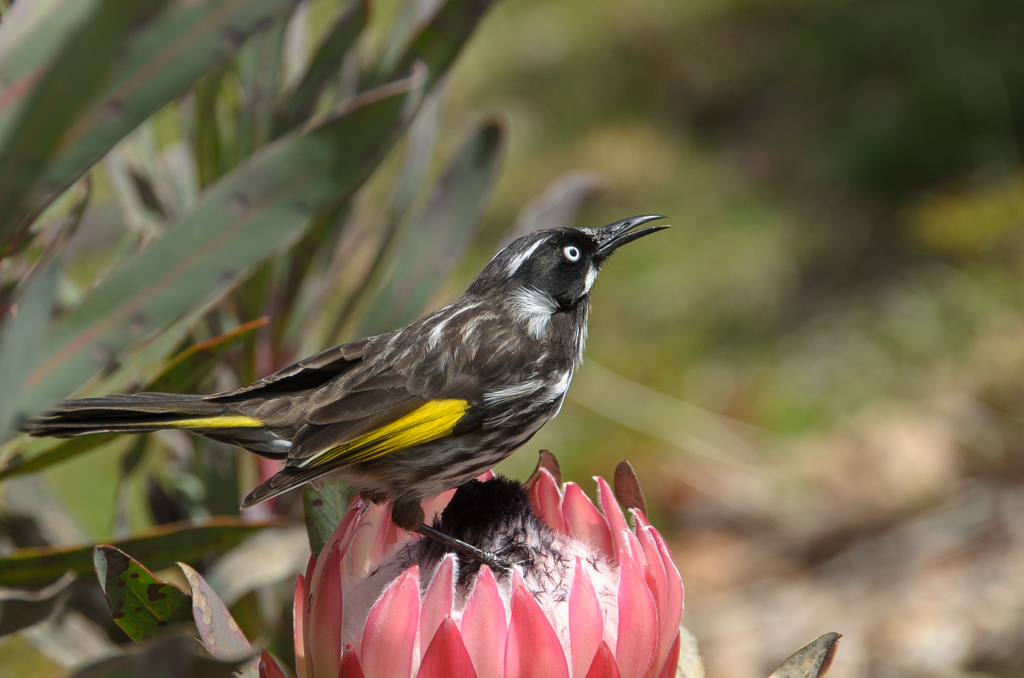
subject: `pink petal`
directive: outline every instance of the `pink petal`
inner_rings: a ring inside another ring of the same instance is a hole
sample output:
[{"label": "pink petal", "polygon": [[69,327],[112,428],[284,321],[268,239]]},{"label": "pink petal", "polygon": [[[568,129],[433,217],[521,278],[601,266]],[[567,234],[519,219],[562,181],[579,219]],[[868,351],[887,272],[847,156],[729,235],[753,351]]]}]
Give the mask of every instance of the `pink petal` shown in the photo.
[{"label": "pink petal", "polygon": [[599,476],[595,478],[598,485],[598,498],[609,527],[613,543],[613,553],[619,553],[625,545],[625,538],[622,531],[630,531],[624,515],[615,498],[613,491],[605,480]]},{"label": "pink petal", "polygon": [[557,635],[538,603],[528,591],[519,571],[514,570],[511,615],[505,652],[504,675],[513,678],[568,678],[569,674],[565,656]]},{"label": "pink petal", "polygon": [[585,678],[620,678],[620,672],[616,660],[613,656],[611,651],[606,643],[602,641],[598,649],[587,673]]},{"label": "pink petal", "polygon": [[578,485],[569,481],[565,486],[565,490],[562,506],[565,527],[572,536],[584,540],[589,541],[610,557],[615,557],[615,553],[612,549],[612,538],[606,520]]},{"label": "pink petal", "polygon": [[388,511],[386,523],[378,532],[374,541],[370,557],[373,562],[379,563],[394,547],[400,540],[403,535],[403,531],[393,523],[390,517],[390,511]]},{"label": "pink petal", "polygon": [[364,577],[376,564],[373,559],[374,547],[382,531],[386,531],[391,524],[389,507],[385,505],[370,505],[341,544],[344,556],[341,568],[341,573],[343,578],[350,581]]},{"label": "pink petal", "polygon": [[617,645],[615,655],[623,678],[638,678],[645,675],[654,657],[658,632],[657,615],[653,597],[636,564],[628,552],[624,551],[619,556],[620,576],[618,595],[618,626]]},{"label": "pink petal", "polygon": [[579,557],[577,557],[572,585],[568,602],[569,608],[568,613],[571,655],[573,667],[572,676],[582,676],[592,662],[598,647],[602,645],[603,619],[600,604],[593,583],[587,570],[583,565]]},{"label": "pink petal", "polygon": [[343,551],[346,549],[346,542],[358,521],[366,504],[357,493],[350,502],[341,520],[338,525],[332,533],[321,552],[322,553],[326,552],[335,543],[340,543]]},{"label": "pink petal", "polygon": [[668,625],[662,623],[667,613],[667,576],[661,555],[651,533],[652,528],[641,526],[638,522],[638,531],[636,537],[640,544],[647,562],[648,570],[654,580],[648,582],[652,592],[658,613],[659,624],[658,643],[652,668],[661,667],[667,656],[671,639],[670,633],[671,629]]},{"label": "pink petal", "polygon": [[287,678],[276,662],[265,649],[261,654],[259,665],[259,674],[260,678]]},{"label": "pink petal", "polygon": [[684,612],[684,590],[679,572],[675,565],[667,545],[655,528],[647,528],[658,547],[666,574],[666,603],[663,615],[659,623],[659,642],[663,648],[668,645],[669,639],[678,635],[678,629]]},{"label": "pink petal", "polygon": [[665,663],[658,674],[658,678],[675,678],[677,671],[680,655],[680,635],[677,627],[675,639],[670,649]]},{"label": "pink petal", "polygon": [[336,542],[315,567],[310,606],[307,641],[313,676],[323,677],[337,675],[341,652],[341,632],[343,612],[342,590],[339,569],[341,558],[339,546]]},{"label": "pink petal", "polygon": [[434,637],[436,631],[442,620],[452,612],[454,592],[454,580],[455,558],[454,554],[448,554],[441,562],[422,600],[420,616],[420,648],[421,658],[426,651],[429,640]]},{"label": "pink petal", "polygon": [[535,513],[542,518],[551,529],[558,532],[566,532],[561,508],[562,496],[552,475],[547,469],[539,468],[536,481],[529,490],[530,497]]},{"label": "pink petal", "polygon": [[417,675],[418,678],[477,678],[472,662],[464,644],[458,628],[453,620],[449,616],[444,618],[430,642]]},{"label": "pink petal", "polygon": [[[311,659],[309,632],[310,626],[310,612],[311,588],[314,576],[316,560],[316,555],[311,554],[310,560],[308,562],[304,580],[302,583],[303,588],[302,621],[302,639],[301,641],[302,645],[304,665],[308,675],[307,678],[312,678],[313,674]],[[296,636],[296,651],[298,657],[298,636]],[[297,625],[298,621],[293,621]],[[299,678],[305,678],[300,675]]]},{"label": "pink petal", "polygon": [[504,654],[501,649],[505,647],[507,635],[506,611],[494,575],[487,566],[482,566],[477,576],[474,588],[467,602],[460,624],[462,638],[473,663],[479,678],[501,678],[504,674]]},{"label": "pink petal", "polygon": [[390,678],[412,675],[413,653],[419,622],[419,591],[418,587],[419,569],[414,564],[395,580],[370,610],[362,637],[360,662],[366,678]]},{"label": "pink petal", "polygon": [[337,674],[338,678],[365,678],[364,674],[357,656],[351,645],[348,645],[343,653],[339,670]]},{"label": "pink petal", "polygon": [[[306,666],[306,649],[304,639],[304,629],[308,615],[308,588],[306,584],[306,578],[300,574],[297,579],[293,602],[293,630],[296,672],[298,678],[309,678],[309,673]],[[311,554],[311,561],[315,558]]]},{"label": "pink petal", "polygon": [[[638,570],[642,575],[655,603],[656,612],[657,611],[659,602],[656,586],[656,580],[652,569],[648,563],[643,549],[638,538],[633,532],[627,530],[622,533],[628,547],[628,552]],[[658,561],[661,561],[659,553]]]},{"label": "pink petal", "polygon": [[634,508],[628,509],[634,518],[638,530],[642,526],[646,527],[650,527],[650,523],[647,518],[643,512]]}]

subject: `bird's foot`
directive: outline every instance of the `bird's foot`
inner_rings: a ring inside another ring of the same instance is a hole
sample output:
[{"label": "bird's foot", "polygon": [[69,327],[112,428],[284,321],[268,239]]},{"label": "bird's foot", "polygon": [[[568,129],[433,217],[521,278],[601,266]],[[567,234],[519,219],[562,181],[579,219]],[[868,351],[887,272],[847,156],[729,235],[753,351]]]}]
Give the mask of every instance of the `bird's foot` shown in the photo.
[{"label": "bird's foot", "polygon": [[487,566],[499,573],[508,574],[516,564],[503,556],[512,550],[507,546],[496,552],[485,551],[458,539],[453,538],[423,523],[416,531],[420,534],[426,536],[463,555]]}]

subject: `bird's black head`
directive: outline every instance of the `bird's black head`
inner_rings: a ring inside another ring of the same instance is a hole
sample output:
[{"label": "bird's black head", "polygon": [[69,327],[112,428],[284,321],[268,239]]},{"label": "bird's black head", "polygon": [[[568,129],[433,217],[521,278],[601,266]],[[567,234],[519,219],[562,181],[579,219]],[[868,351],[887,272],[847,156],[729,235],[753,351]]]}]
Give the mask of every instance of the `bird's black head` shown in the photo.
[{"label": "bird's black head", "polygon": [[499,252],[469,288],[469,294],[483,294],[499,292],[530,296],[532,305],[549,305],[551,312],[570,309],[588,295],[602,263],[620,246],[669,226],[655,226],[633,231],[637,226],[663,217],[659,215],[645,215],[626,219],[598,229],[576,229],[566,228],[537,231],[515,241]]}]

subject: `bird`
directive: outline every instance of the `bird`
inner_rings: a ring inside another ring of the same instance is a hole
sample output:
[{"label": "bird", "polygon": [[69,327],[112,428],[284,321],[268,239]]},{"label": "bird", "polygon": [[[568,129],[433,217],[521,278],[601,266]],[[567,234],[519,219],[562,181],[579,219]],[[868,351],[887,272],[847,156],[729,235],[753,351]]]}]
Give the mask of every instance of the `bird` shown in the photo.
[{"label": "bird", "polygon": [[598,228],[556,228],[536,231],[513,241],[495,255],[458,300],[400,329],[333,347],[282,369],[243,388],[208,396],[144,393],[65,400],[20,425],[31,436],[72,437],[96,433],[143,433],[166,429],[179,429],[243,448],[261,456],[285,461],[282,469],[249,493],[241,503],[244,509],[315,480],[343,480],[371,503],[391,502],[391,520],[402,529],[418,532],[501,570],[509,564],[496,555],[451,538],[426,523],[420,502],[476,478],[526,443],[561,408],[575,370],[582,361],[592,287],[604,262],[620,247],[669,226],[637,227],[666,217],[651,214],[632,217]]}]

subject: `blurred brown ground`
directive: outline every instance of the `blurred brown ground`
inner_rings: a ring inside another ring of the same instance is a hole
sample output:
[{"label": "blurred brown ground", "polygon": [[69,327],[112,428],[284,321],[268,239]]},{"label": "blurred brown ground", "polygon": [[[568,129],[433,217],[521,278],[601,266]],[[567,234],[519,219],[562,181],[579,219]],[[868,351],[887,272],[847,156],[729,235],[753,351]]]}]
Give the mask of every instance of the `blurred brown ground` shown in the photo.
[{"label": "blurred brown ground", "polygon": [[512,0],[496,8],[454,75],[446,115],[455,128],[494,108],[509,112],[510,156],[472,272],[490,253],[522,206],[567,172],[583,169],[603,178],[604,192],[584,210],[584,226],[647,211],[667,214],[675,229],[610,263],[596,288],[587,357],[562,414],[501,469],[525,478],[539,446],[557,452],[566,478],[582,483],[627,457],[635,464],[658,527],[668,534],[687,588],[686,624],[702,642],[712,678],[765,676],[796,648],[827,630],[843,633],[833,676],[1024,676],[1024,288],[1020,272],[1024,251],[1024,175],[1020,163],[1024,119],[1024,4],[1008,1],[933,0],[830,2],[772,0],[566,3]]}]

